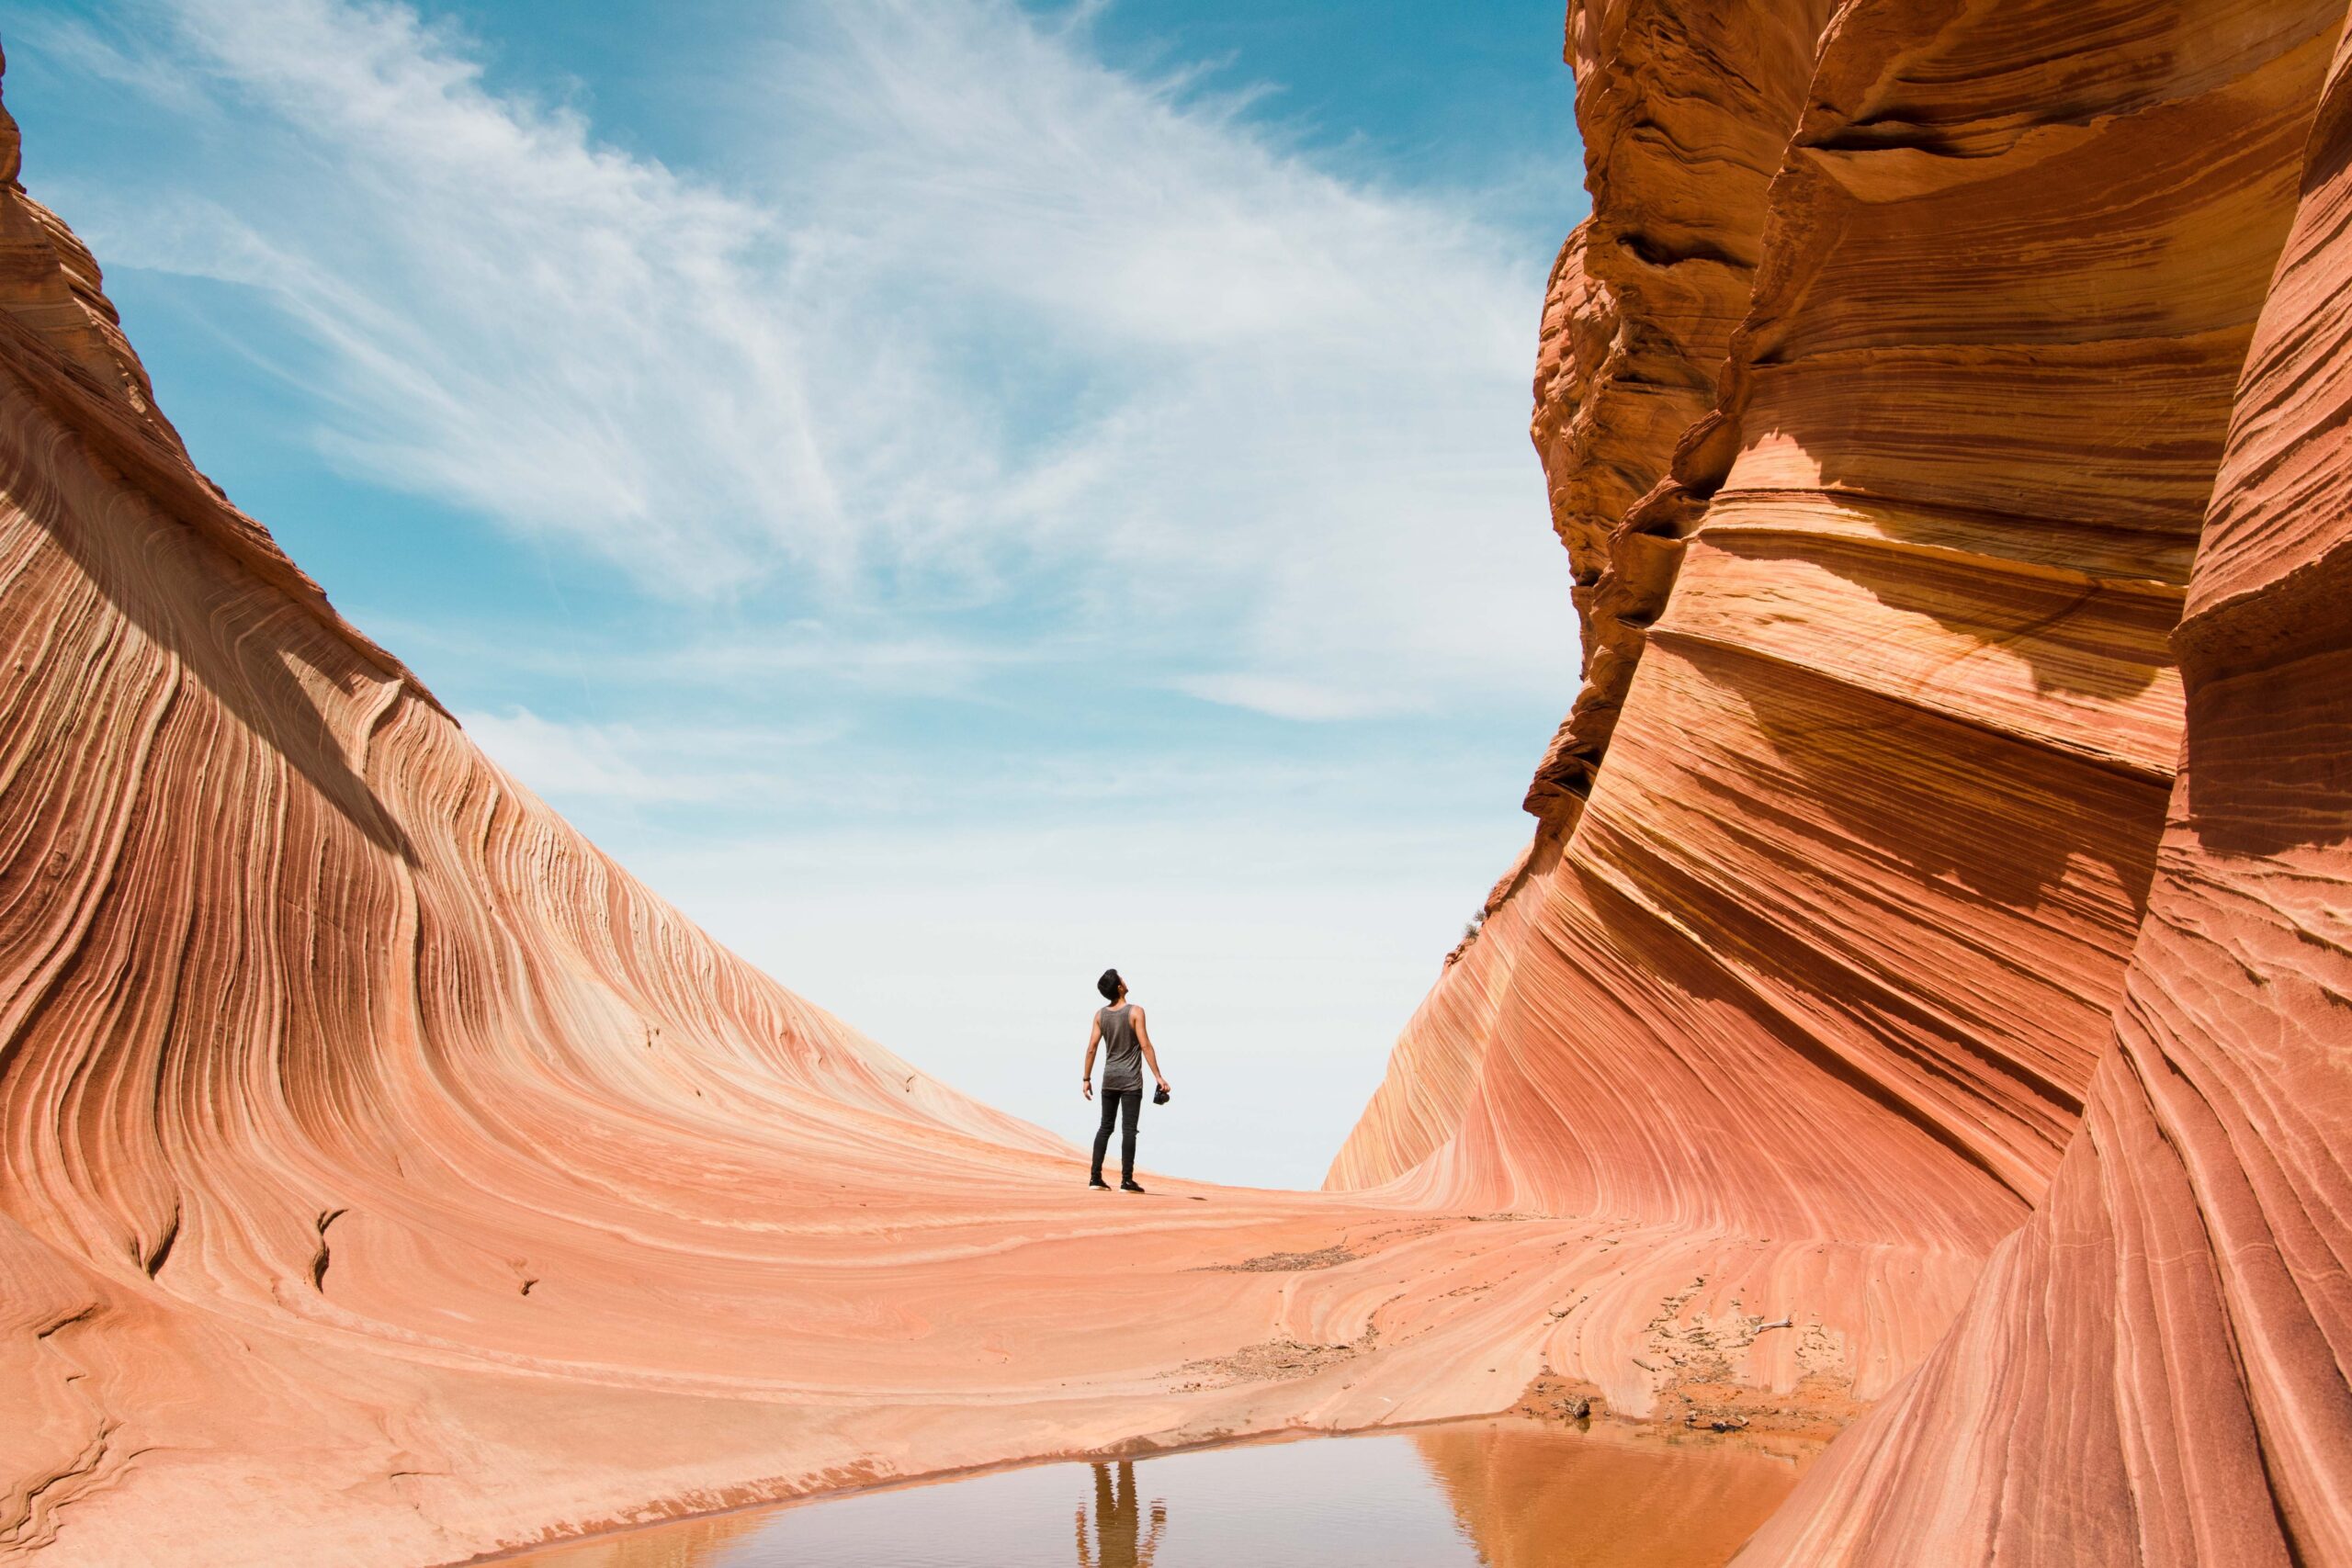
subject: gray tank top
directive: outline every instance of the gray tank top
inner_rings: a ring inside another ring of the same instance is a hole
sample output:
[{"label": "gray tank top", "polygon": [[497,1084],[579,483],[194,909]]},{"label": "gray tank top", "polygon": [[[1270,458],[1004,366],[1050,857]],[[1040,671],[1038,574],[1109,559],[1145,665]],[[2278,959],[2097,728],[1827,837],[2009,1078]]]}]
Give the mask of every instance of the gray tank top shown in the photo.
[{"label": "gray tank top", "polygon": [[1134,1027],[1131,1003],[1100,1009],[1097,1017],[1105,1050],[1102,1087],[1106,1091],[1139,1090],[1142,1085],[1140,1043]]}]

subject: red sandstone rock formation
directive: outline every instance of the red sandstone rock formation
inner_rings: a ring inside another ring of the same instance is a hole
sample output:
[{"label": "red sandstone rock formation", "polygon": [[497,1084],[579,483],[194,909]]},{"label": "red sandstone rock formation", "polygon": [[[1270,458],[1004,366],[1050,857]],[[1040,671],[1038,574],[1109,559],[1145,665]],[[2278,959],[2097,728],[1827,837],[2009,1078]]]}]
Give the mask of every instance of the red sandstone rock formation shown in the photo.
[{"label": "red sandstone rock formation", "polygon": [[0,1554],[52,1562],[435,1562],[625,1519],[1016,1457],[1499,1409],[1528,1385],[1593,1384],[1634,1416],[1730,1404],[1797,1422],[1887,1394],[1750,1548],[1758,1562],[2352,1562],[2343,1149],[2352,1145],[2342,910],[2352,731],[2346,691],[2346,89],[2324,87],[2342,0],[1589,0],[1571,13],[1595,212],[1563,254],[1545,321],[1535,430],[1588,630],[1588,683],[1529,795],[1542,826],[1407,1033],[1324,1198],[1189,1188],[1106,1209],[1056,1140],[947,1091],[712,945],[478,754],[451,720],[197,472],[153,400],[82,247],[15,185],[15,129],[0,132]]},{"label": "red sandstone rock formation", "polygon": [[[1330,1184],[1426,1200],[1687,1220],[1737,1234],[1857,1240],[1993,1258],[1951,1336],[1758,1540],[1758,1562],[2352,1562],[2352,1314],[2341,1150],[2352,1145],[2340,890],[2347,821],[2343,596],[2346,96],[2321,91],[2341,3],[1878,0],[1707,7],[1661,2],[1571,7],[1595,208],[1555,283],[1535,428],[1573,554],[1595,643],[1587,687],[1530,795],[1544,826],[1406,1034]],[[1736,233],[1756,135],[1781,139],[1754,251],[1601,247],[1692,191]],[[1702,343],[1739,262],[1751,280],[1704,409],[1665,429],[1653,372],[1603,344]],[[1713,292],[1594,288],[1594,253],[1719,280]],[[1781,118],[1701,140],[1692,103]]]},{"label": "red sandstone rock formation", "polygon": [[1487,1568],[1687,1568],[1726,1562],[1794,1485],[1793,1455],[1738,1445],[1696,1447],[1671,1434],[1595,1427],[1569,1444],[1532,1446],[1521,1435],[1472,1423],[1419,1433],[1414,1439],[1423,1460],[1443,1488]]}]

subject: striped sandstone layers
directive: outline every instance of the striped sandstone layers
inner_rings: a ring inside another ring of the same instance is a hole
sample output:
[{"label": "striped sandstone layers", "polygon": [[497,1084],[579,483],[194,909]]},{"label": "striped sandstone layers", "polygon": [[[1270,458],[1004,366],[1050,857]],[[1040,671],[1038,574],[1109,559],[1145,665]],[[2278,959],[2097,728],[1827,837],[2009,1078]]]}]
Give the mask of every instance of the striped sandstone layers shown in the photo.
[{"label": "striped sandstone layers", "polygon": [[[1992,1259],[1951,1335],[1758,1539],[1759,1562],[2352,1562],[2343,1148],[2352,1146],[2340,909],[2345,827],[2341,584],[2344,146],[2341,93],[2321,94],[2346,7],[2326,3],[1893,0],[1704,6],[1667,2],[1571,7],[1595,210],[1555,279],[1534,427],[1593,634],[1586,688],[1530,795],[1543,826],[1410,1026],[1329,1185],[1393,1198],[1683,1224],[1690,1234],[1884,1248],[1871,1275],[1791,1279],[1833,1336],[1895,1300],[1937,1314],[1898,1259]],[[1607,244],[1684,207],[1713,217],[1717,243]],[[1626,346],[1713,343],[1743,280],[1747,295],[1711,366]],[[1768,128],[1781,142],[1746,250],[1755,141]],[[1817,28],[1790,79],[1782,39]],[[1710,108],[1780,117],[1726,131]]]},{"label": "striped sandstone layers", "polygon": [[1742,1562],[1773,1563],[1954,1562],[2274,1565],[2352,1562],[2352,1282],[2346,1280],[2352,1121],[2352,54],[2339,51],[2309,152],[2301,204],[2248,358],[2181,626],[2175,637],[2188,688],[2187,739],[2150,906],[2086,1117],[2040,1213],[1999,1249],[1960,1323],[1901,1393],[1846,1439]]}]

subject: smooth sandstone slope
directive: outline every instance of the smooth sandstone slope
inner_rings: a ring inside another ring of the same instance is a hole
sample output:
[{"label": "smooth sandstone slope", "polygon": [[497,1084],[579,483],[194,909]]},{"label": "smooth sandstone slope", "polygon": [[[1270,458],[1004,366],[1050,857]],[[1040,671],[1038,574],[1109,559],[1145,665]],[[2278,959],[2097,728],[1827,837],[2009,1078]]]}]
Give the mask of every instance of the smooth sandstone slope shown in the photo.
[{"label": "smooth sandstone slope", "polygon": [[[948,1090],[723,952],[484,759],[405,669],[347,626],[261,529],[205,481],[160,413],[82,245],[17,186],[16,127],[0,118],[0,1559],[68,1564],[433,1563],[633,1520],[956,1467],[1283,1428],[1357,1427],[1502,1409],[1540,1374],[1624,1382],[1636,1356],[1698,1358],[1756,1335],[1784,1273],[1766,1251],[1690,1245],[1674,1226],[1412,1210],[1313,1194],[1250,1194],[1161,1180],[1148,1201],[1089,1193],[1065,1145]],[[1659,1316],[1702,1263],[1763,1310]],[[1914,1314],[1853,1337],[1855,1354],[1906,1365],[1927,1340]]]},{"label": "smooth sandstone slope", "polygon": [[[1334,1185],[1374,1184],[1423,1160],[1464,1119],[1505,978],[1491,970],[1524,942],[1506,933],[1523,911],[1504,905],[1534,859],[1551,855],[1580,813],[1669,574],[1673,547],[1623,530],[1623,515],[1663,478],[1681,433],[1712,406],[1716,371],[1747,305],[1763,221],[1763,200],[1808,70],[1815,33],[1767,4],[1740,4],[1687,18],[1662,6],[1572,6],[1568,37],[1593,214],[1569,236],[1554,267],[1542,323],[1532,433],[1545,470],[1554,527],[1569,553],[1586,682],[1533,779],[1525,805],[1544,823],[1527,856],[1502,877],[1487,905],[1499,924],[1399,1040],[1385,1085],[1332,1167]],[[1747,73],[1725,68],[1727,55],[1753,52],[1764,68]]]}]

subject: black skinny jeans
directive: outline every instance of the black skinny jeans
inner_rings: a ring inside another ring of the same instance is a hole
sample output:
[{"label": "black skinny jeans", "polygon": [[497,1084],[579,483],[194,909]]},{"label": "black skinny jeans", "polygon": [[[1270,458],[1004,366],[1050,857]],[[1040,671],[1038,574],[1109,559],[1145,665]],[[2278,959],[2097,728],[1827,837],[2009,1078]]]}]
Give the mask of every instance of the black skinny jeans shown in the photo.
[{"label": "black skinny jeans", "polygon": [[1123,1122],[1122,1152],[1123,1180],[1133,1180],[1136,1143],[1136,1126],[1142,1097],[1142,1089],[1117,1090],[1105,1089],[1100,1092],[1101,1122],[1093,1142],[1091,1172],[1093,1180],[1102,1180],[1103,1163],[1114,1119]]}]

